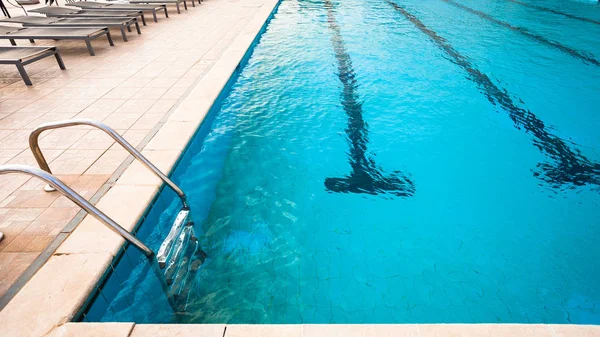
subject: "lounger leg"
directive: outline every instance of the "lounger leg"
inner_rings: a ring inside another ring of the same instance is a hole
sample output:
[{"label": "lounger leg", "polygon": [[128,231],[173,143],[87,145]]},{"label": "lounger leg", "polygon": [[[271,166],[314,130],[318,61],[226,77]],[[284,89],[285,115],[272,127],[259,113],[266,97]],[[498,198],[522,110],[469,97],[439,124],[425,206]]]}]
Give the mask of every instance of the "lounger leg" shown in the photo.
[{"label": "lounger leg", "polygon": [[128,24],[127,26],[127,30],[128,32],[132,32],[131,28],[131,24]]},{"label": "lounger leg", "polygon": [[33,39],[29,39],[30,43],[35,43],[35,40]]},{"label": "lounger leg", "polygon": [[187,5],[187,1],[185,0],[183,0],[184,8],[186,11],[188,9]]},{"label": "lounger leg", "polygon": [[152,11],[153,18],[154,20],[154,22],[158,22],[156,11],[154,8]]},{"label": "lounger leg", "polygon": [[135,26],[138,34],[141,34],[140,25],[139,27],[139,23],[136,19],[135,24]]},{"label": "lounger leg", "polygon": [[176,3],[177,13],[180,14],[181,12],[180,11],[180,7],[179,3]]},{"label": "lounger leg", "polygon": [[60,69],[65,70],[66,68],[60,55],[58,52],[55,52],[54,55],[60,68]]},{"label": "lounger leg", "polygon": [[169,17],[168,12],[167,6],[165,4],[164,8],[165,16],[167,19]]},{"label": "lounger leg", "polygon": [[110,46],[114,46],[114,43],[111,35],[109,30],[107,30],[107,33],[106,33],[108,41]]},{"label": "lounger leg", "polygon": [[85,39],[85,42],[90,55],[93,56],[95,56],[95,53],[91,44],[91,43],[90,39]]},{"label": "lounger leg", "polygon": [[32,84],[32,83],[22,64],[18,63],[16,66],[22,78],[26,85],[31,86]]},{"label": "lounger leg", "polygon": [[195,1],[193,0],[191,0],[192,6],[195,7]]},{"label": "lounger leg", "polygon": [[128,42],[127,35],[125,31],[125,27],[123,26],[121,26],[120,29],[122,36],[124,42]]},{"label": "lounger leg", "polygon": [[17,45],[14,39],[9,39],[10,42],[12,46],[17,46]]},{"label": "lounger leg", "polygon": [[144,14],[141,14],[141,18],[143,26],[146,26],[147,25],[146,22]]}]

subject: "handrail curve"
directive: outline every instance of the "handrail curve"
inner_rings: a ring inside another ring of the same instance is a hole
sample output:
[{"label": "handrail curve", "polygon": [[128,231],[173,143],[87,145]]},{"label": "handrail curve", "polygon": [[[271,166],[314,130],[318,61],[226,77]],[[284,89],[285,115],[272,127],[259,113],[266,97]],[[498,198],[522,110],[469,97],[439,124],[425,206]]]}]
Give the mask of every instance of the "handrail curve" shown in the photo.
[{"label": "handrail curve", "polygon": [[[85,125],[94,127],[103,131],[106,133],[129,152],[134,157],[141,162],[150,170],[154,173],[174,191],[178,195],[182,202],[184,209],[189,209],[186,196],[183,191],[147,159],[118,133],[113,129],[107,125],[101,122],[89,119],[73,119],[69,120],[59,121],[42,124],[32,131],[29,138],[29,142],[30,148],[40,168],[48,173],[52,173],[46,160],[39,146],[39,137],[42,132],[49,130],[72,126]],[[46,191],[52,191],[47,188]]]}]

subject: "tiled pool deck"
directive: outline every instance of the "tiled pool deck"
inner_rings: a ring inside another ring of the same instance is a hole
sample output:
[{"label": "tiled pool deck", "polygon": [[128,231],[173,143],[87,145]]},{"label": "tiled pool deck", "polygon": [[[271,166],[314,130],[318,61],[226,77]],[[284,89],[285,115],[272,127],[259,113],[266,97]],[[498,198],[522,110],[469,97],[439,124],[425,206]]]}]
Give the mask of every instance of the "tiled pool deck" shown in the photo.
[{"label": "tiled pool deck", "polygon": [[[210,0],[177,16],[172,8],[169,20],[159,16],[159,23],[149,22],[140,35],[129,33],[129,43],[121,42],[119,33],[114,36],[116,47],[110,47],[104,38],[93,42],[97,55],[90,57],[82,41],[67,42],[41,41],[38,45],[58,45],[68,70],[61,72],[54,59],[48,58],[25,67],[35,84],[29,88],[24,85],[15,67],[6,65],[0,66],[0,164],[36,164],[28,148],[28,137],[31,130],[42,123],[73,118],[89,118],[102,121],[118,131],[135,146],[146,142],[161,127],[169,113],[194,83],[204,75],[260,9],[261,1]],[[0,176],[0,229],[6,236],[0,244],[0,296],[1,298],[29,266],[57,237],[64,238],[81,219],[83,213],[67,226],[79,211],[78,207],[56,193],[45,193],[39,180],[21,175]],[[54,173],[86,198],[105,191],[112,185],[111,176],[129,155],[102,131],[81,127],[73,127],[42,133],[40,144]],[[10,8],[13,16],[22,15],[19,9]],[[29,45],[26,41],[18,45]]]},{"label": "tiled pool deck", "polygon": [[[44,60],[27,68],[34,82],[33,88],[26,88],[11,67],[0,67],[0,163],[35,164],[27,149],[27,137],[32,128],[43,122],[79,117],[101,120],[119,131],[161,169],[169,172],[277,3],[277,0],[208,0],[200,6],[144,27],[142,36],[130,35],[130,42],[124,43],[115,35],[117,46],[112,48],[102,41],[95,42],[97,57],[88,56],[82,42],[58,43],[69,71],[60,71],[53,60]],[[131,323],[68,323],[87,297],[123,243],[122,239],[92,218],[85,217],[63,197],[43,192],[41,183],[23,176],[0,176],[0,230],[8,236],[0,245],[0,294],[11,295],[36,269],[36,265],[48,260],[0,312],[0,336],[208,336],[212,337],[235,336],[533,336],[600,336],[600,326],[546,325],[254,325],[135,325]],[[97,206],[124,227],[131,230],[159,188],[160,181],[138,163],[131,164],[126,153],[99,131],[76,127],[71,129],[50,131],[42,136],[41,145],[55,173],[87,198],[93,198]],[[17,286],[9,289],[17,280]]]}]

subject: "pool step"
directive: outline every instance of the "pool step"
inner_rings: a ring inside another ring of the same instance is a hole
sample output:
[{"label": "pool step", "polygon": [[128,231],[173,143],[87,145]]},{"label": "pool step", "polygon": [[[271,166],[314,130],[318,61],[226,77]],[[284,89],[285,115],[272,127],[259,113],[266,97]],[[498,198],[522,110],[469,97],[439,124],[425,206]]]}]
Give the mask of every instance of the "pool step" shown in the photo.
[{"label": "pool step", "polygon": [[179,313],[184,312],[187,302],[188,295],[196,273],[206,259],[207,254],[201,249],[200,244],[195,234],[193,221],[191,222],[189,209],[184,207],[177,216],[165,240],[161,245],[157,254],[158,265],[163,271],[168,289],[168,295],[175,304],[175,310]]},{"label": "pool step", "polygon": [[157,254],[157,260],[161,269],[166,266],[166,261],[171,251],[174,242],[184,225],[187,220],[190,213],[190,209],[183,208],[178,214],[172,227],[166,238],[161,245]]}]

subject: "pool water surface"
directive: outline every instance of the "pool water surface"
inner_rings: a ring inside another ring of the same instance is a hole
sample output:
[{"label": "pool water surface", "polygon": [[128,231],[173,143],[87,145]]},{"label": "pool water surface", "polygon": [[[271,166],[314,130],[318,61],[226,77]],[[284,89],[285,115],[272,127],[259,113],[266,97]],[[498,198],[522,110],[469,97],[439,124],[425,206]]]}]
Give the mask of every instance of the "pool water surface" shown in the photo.
[{"label": "pool water surface", "polygon": [[[128,248],[81,319],[85,321],[120,321],[146,323],[557,323],[600,324],[600,132],[600,7],[593,2],[562,0],[413,0],[337,1],[283,0],[245,65],[222,100],[191,143],[171,177],[188,195],[198,238],[208,257],[191,284],[185,312],[174,314],[149,264],[133,248]],[[156,200],[136,235],[155,250],[161,245],[180,206],[177,197],[166,189]]]}]

